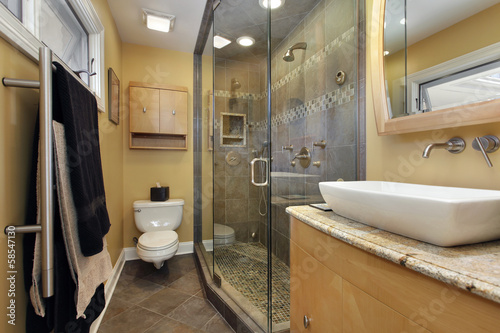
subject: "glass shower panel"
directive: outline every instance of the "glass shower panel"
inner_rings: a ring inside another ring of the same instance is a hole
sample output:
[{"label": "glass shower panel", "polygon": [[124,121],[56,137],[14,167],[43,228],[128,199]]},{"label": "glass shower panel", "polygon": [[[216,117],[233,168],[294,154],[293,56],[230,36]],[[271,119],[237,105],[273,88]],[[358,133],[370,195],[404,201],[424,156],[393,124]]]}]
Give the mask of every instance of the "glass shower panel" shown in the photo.
[{"label": "glass shower panel", "polygon": [[[214,281],[219,281],[222,289],[264,330],[268,330],[269,297],[268,290],[268,251],[266,238],[269,215],[269,186],[264,185],[268,176],[268,165],[270,150],[267,117],[267,27],[267,10],[259,5],[259,1],[235,1],[222,1],[214,12],[214,41],[224,39],[230,43],[222,47],[215,45],[214,52],[214,194]],[[248,46],[242,45],[237,41],[246,36],[255,44]]]},{"label": "glass shower panel", "polygon": [[214,137],[213,114],[213,64],[214,60],[213,53],[213,25],[206,43],[204,51],[201,57],[201,63],[202,71],[201,76],[202,80],[201,84],[202,106],[202,127],[201,140],[202,144],[201,153],[201,162],[202,184],[201,193],[202,215],[201,250],[206,263],[209,268],[211,276],[213,273],[213,224],[214,226],[213,213],[213,179],[213,143]]},{"label": "glass shower panel", "polygon": [[[322,202],[318,182],[329,180],[357,180],[357,59],[357,0],[288,0],[280,7],[272,9],[269,17],[259,1],[233,1],[221,2],[214,15],[214,34],[232,42],[223,48],[215,48],[214,74],[214,281],[221,280],[221,286],[264,331],[278,332],[290,328],[290,227],[286,207]],[[244,35],[255,39],[255,44],[248,47],[239,46],[236,40]],[[252,160],[254,181],[259,184],[269,178],[269,185],[260,187],[252,184]],[[270,173],[266,178],[267,160]]]},{"label": "glass shower panel", "polygon": [[[320,1],[316,0],[285,2],[286,14],[271,11],[271,39],[272,43],[271,66],[271,134],[272,160],[271,175],[272,193],[271,197],[272,315],[275,331],[283,330],[290,320],[290,225],[286,207],[323,202],[318,185],[320,181],[339,180],[356,180],[357,134],[357,102],[355,98],[357,89],[357,0]],[[294,25],[286,25],[287,21]]]}]

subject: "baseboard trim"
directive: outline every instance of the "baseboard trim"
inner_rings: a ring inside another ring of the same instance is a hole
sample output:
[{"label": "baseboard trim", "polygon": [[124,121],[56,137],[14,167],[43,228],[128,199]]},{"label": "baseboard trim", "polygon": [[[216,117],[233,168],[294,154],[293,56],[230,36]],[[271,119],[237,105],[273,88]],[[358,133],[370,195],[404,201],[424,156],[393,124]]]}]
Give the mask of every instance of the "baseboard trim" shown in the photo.
[{"label": "baseboard trim", "polygon": [[136,247],[126,247],[128,248],[124,248],[123,250],[125,254],[125,261],[136,260],[140,259],[137,254]]},{"label": "baseboard trim", "polygon": [[105,285],[105,295],[106,303],[105,307],[99,317],[95,320],[90,329],[90,333],[97,333],[101,323],[102,319],[104,316],[115,289],[124,266],[126,260],[125,249],[123,249],[115,265],[114,266],[111,274]]},{"label": "baseboard trim", "polygon": [[213,250],[214,242],[211,238],[210,240],[203,240],[202,243],[204,247],[207,252],[212,252]]},{"label": "baseboard trim", "polygon": [[[194,244],[193,240],[188,242],[183,242],[179,243],[179,248],[175,255],[179,255],[190,254],[194,253]],[[128,248],[124,248],[125,256],[125,261],[136,260],[140,259],[137,254],[136,247],[126,247]]]},{"label": "baseboard trim", "polygon": [[194,242],[192,241],[188,242],[183,242],[179,243],[179,248],[176,254],[177,255],[190,254],[194,253]]}]

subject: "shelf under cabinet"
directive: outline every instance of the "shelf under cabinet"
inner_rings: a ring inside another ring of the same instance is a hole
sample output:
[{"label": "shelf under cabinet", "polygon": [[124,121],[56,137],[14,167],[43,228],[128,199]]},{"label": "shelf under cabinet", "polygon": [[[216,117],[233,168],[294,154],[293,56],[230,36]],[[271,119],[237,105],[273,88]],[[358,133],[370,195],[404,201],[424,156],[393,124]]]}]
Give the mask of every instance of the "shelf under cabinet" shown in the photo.
[{"label": "shelf under cabinet", "polygon": [[187,150],[187,135],[160,134],[138,133],[130,133],[130,149],[153,149],[176,150]]}]

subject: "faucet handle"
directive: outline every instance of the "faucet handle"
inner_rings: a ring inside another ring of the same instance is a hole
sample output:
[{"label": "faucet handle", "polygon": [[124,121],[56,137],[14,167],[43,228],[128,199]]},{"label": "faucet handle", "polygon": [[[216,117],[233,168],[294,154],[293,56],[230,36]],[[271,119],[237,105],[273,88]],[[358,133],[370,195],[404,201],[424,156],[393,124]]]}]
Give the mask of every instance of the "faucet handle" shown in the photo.
[{"label": "faucet handle", "polygon": [[487,135],[486,136],[480,137],[476,137],[473,142],[472,146],[474,150],[481,151],[482,154],[485,159],[488,166],[491,167],[493,166],[488,156],[488,153],[490,153],[494,152],[498,150],[500,146],[500,141],[497,136]]}]

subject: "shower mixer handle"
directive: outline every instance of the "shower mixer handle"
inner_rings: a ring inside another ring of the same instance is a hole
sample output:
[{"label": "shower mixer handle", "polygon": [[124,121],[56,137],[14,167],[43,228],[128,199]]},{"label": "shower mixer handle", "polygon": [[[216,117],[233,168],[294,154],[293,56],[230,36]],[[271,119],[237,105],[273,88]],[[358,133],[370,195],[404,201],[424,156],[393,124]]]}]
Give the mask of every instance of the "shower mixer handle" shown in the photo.
[{"label": "shower mixer handle", "polygon": [[[266,158],[258,157],[260,158],[255,158],[250,162],[251,172],[251,183],[255,186],[260,187],[267,186],[269,182],[268,181],[269,177],[268,170],[268,159]],[[265,164],[265,182],[260,183],[256,183],[255,180],[255,162],[259,162],[257,161],[264,162]]]}]

